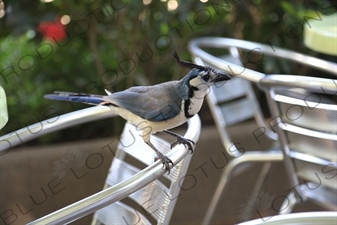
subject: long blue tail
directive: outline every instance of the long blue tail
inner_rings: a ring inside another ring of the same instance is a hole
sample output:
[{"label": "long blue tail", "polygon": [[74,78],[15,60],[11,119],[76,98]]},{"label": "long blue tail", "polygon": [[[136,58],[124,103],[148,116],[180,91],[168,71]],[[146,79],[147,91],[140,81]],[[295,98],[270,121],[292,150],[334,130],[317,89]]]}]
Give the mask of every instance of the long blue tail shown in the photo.
[{"label": "long blue tail", "polygon": [[51,94],[44,95],[44,98],[54,100],[64,101],[79,102],[94,105],[98,105],[103,102],[102,96],[98,95],[91,95],[79,93],[63,92],[53,92],[55,93]]}]

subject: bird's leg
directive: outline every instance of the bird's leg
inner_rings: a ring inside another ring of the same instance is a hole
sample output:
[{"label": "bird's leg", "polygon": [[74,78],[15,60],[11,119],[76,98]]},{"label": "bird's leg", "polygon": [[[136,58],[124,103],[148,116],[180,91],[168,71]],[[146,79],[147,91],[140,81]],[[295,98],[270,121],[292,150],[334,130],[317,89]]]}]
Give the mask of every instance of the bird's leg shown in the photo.
[{"label": "bird's leg", "polygon": [[[172,167],[173,165],[174,167],[174,164],[171,159],[170,159],[166,156],[165,156],[158,150],[156,148],[150,141],[148,141],[144,143],[148,144],[154,151],[155,151],[159,159],[162,161],[164,169],[169,172],[167,173],[169,174],[170,172],[170,168],[171,170],[170,163]],[[157,160],[157,157],[156,158]]]},{"label": "bird's leg", "polygon": [[168,130],[164,130],[162,131],[173,136],[177,138],[177,140],[171,143],[171,149],[175,147],[176,145],[180,144],[184,144],[184,146],[186,146],[189,150],[191,154],[194,152],[192,144],[195,145],[195,142],[191,140],[185,138],[180,135],[175,133]]}]

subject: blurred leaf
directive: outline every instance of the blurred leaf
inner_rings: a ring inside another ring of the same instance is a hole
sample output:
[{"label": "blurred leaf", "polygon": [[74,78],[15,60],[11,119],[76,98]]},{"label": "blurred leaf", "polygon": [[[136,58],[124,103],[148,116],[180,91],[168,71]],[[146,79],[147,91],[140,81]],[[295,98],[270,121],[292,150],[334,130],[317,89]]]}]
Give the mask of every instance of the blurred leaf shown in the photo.
[{"label": "blurred leaf", "polygon": [[297,18],[298,14],[297,16],[297,12],[293,6],[289,1],[281,1],[281,4],[280,4],[282,8],[283,8],[285,12],[290,14],[292,17]]}]

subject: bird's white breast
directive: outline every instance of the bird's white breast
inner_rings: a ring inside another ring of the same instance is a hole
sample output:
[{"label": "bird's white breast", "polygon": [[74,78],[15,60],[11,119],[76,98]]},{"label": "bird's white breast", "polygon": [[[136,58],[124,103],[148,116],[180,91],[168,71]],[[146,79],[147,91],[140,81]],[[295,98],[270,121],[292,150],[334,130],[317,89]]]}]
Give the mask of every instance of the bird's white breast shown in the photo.
[{"label": "bird's white breast", "polygon": [[198,113],[200,110],[204,100],[204,97],[197,97],[195,96],[189,100],[191,101],[188,112],[190,115],[194,115]]}]

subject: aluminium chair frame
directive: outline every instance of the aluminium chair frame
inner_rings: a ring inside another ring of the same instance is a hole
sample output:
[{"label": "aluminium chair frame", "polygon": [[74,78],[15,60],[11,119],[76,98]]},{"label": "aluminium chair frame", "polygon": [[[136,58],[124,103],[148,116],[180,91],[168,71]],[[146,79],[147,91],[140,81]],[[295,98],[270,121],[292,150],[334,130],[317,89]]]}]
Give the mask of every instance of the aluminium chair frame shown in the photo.
[{"label": "aluminium chair frame", "polygon": [[[163,176],[167,171],[163,170],[162,163],[158,160],[128,179],[115,185],[54,212],[29,223],[30,225],[37,224],[66,224],[76,220],[96,211],[97,210],[120,200],[124,198],[157,179]],[[49,133],[79,124],[97,120],[109,118],[115,116],[108,107],[102,106],[95,106],[51,118],[7,134],[0,137],[0,154],[5,154],[14,147],[28,141],[42,136]],[[196,142],[200,134],[200,120],[197,114],[188,121],[188,128],[184,137]],[[173,162],[175,166],[186,157],[189,153],[188,149],[183,145],[179,145],[170,151],[167,155]]]},{"label": "aluminium chair frame", "polygon": [[[280,96],[275,89],[280,88],[300,88],[314,93],[327,95],[331,94],[336,95],[337,91],[337,80],[326,79],[322,78],[287,75],[268,75],[260,81],[259,85],[261,89],[265,91],[269,107],[273,116],[279,120],[275,129],[279,136],[279,140],[284,157],[285,167],[289,178],[290,184],[294,189],[283,203],[280,209],[280,214],[286,214],[291,212],[296,204],[304,202],[308,199],[310,199],[327,209],[337,211],[336,193],[337,191],[337,183],[329,180],[320,180],[319,186],[311,189],[307,183],[300,186],[299,177],[305,177],[302,179],[310,179],[308,173],[298,173],[296,167],[300,167],[300,163],[309,163],[315,165],[325,166],[329,165],[333,170],[337,170],[337,154],[334,158],[329,152],[326,153],[323,151],[318,155],[306,149],[305,153],[299,152],[298,148],[293,150],[289,144],[291,140],[289,136],[285,132],[290,132],[297,135],[307,136],[315,142],[319,140],[324,140],[329,141],[326,147],[337,146],[337,105],[332,101],[330,105],[320,102],[312,110],[318,109],[325,120],[321,121],[322,124],[333,122],[335,126],[324,126],[325,130],[312,130],[311,124],[306,123],[293,125],[282,119],[284,116],[279,105],[283,102]],[[310,109],[310,105],[317,102],[307,102],[305,107]],[[330,188],[332,192],[322,189],[325,187]],[[313,169],[313,173],[318,177],[318,173]],[[296,166],[293,160],[299,161]],[[324,115],[322,110],[327,110]],[[293,105],[299,105],[299,101],[298,103]],[[329,149],[333,151],[337,149]]]},{"label": "aluminium chair frame", "polygon": [[[336,72],[337,64],[335,63],[309,56],[303,54],[273,46],[248,41],[217,37],[204,37],[194,39],[189,42],[188,47],[193,59],[197,63],[207,64],[213,67],[257,84],[266,76],[266,74],[246,68],[212,55],[201,49],[202,47],[215,48],[220,48],[229,49],[230,53],[233,57],[238,58],[239,56],[237,49],[240,49],[250,51],[254,50],[255,53],[259,53],[286,59],[292,61],[312,67],[332,74],[337,76]],[[212,199],[202,224],[205,225],[210,224],[214,212],[220,199],[225,186],[228,182],[229,176],[233,168],[244,162],[260,162],[283,161],[283,155],[281,151],[271,151],[269,152],[265,152],[249,154],[247,152],[238,158],[234,158],[223,170],[220,180]],[[261,175],[256,183],[251,196],[258,192],[263,182],[263,176],[265,176],[269,168],[267,163],[261,171]],[[218,130],[222,132],[222,127],[218,125]],[[225,147],[228,143],[223,143]],[[227,151],[230,156],[232,153]],[[220,134],[225,137],[226,135]],[[225,150],[229,150],[226,147]]]}]

